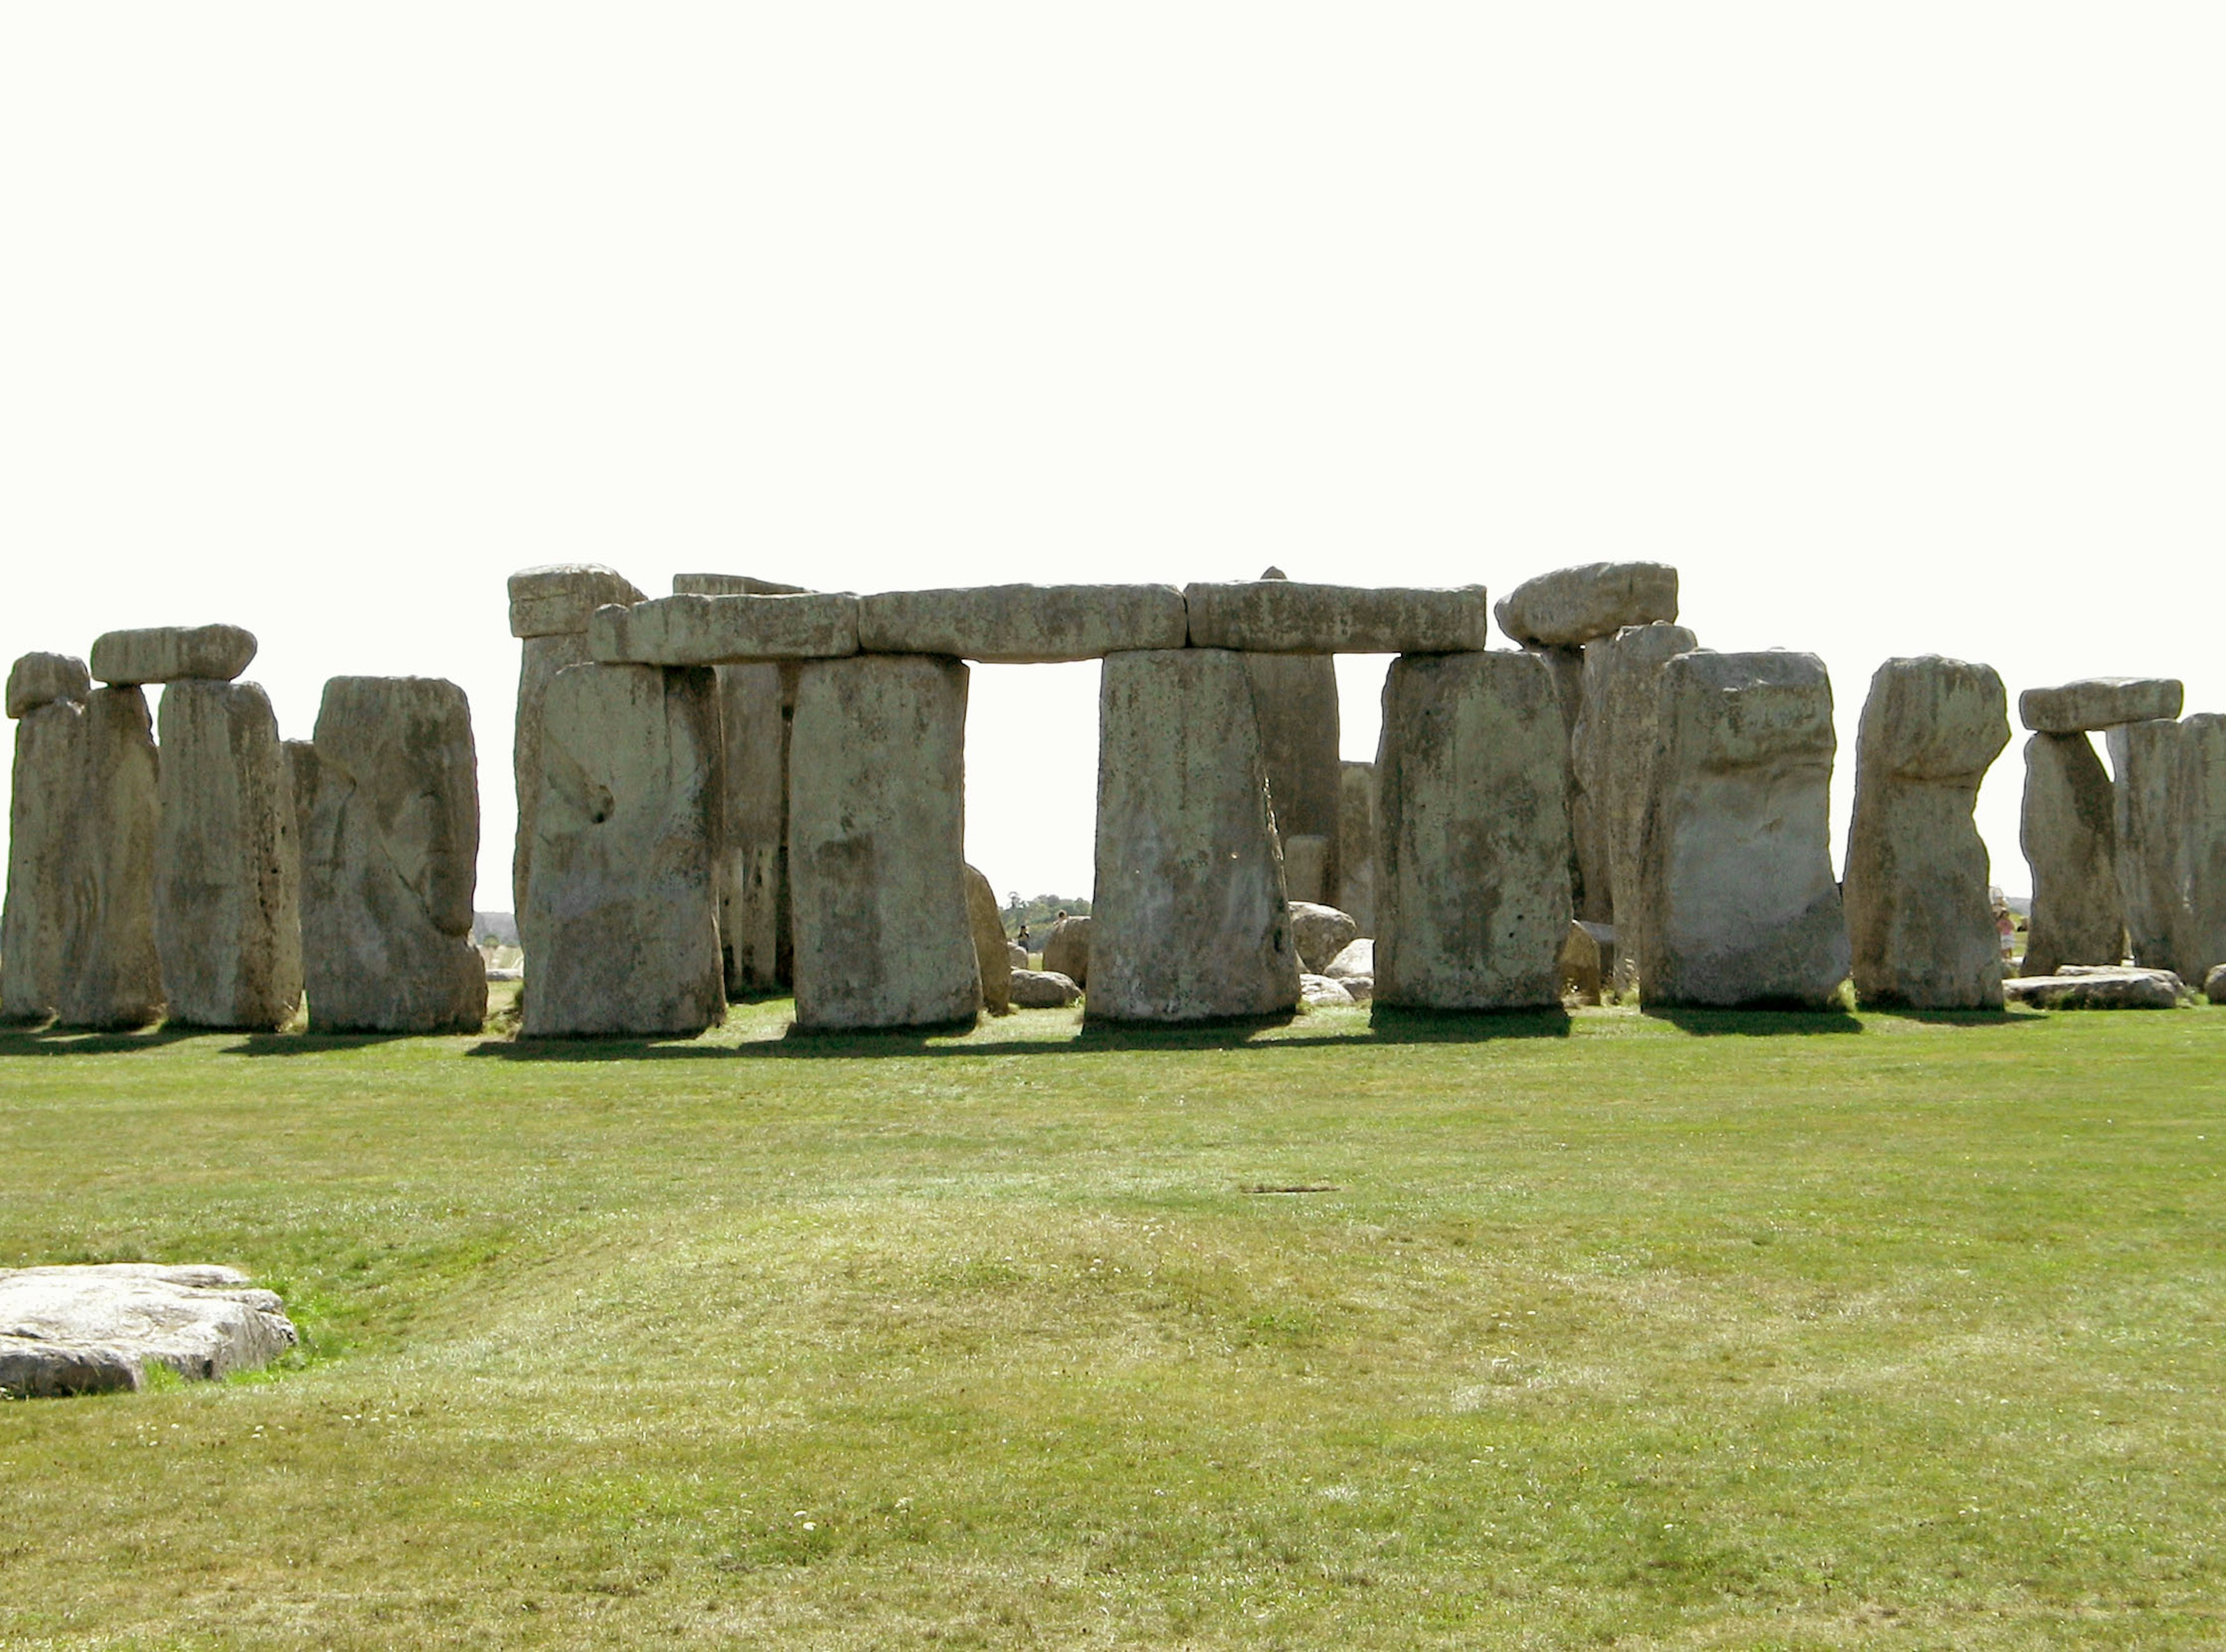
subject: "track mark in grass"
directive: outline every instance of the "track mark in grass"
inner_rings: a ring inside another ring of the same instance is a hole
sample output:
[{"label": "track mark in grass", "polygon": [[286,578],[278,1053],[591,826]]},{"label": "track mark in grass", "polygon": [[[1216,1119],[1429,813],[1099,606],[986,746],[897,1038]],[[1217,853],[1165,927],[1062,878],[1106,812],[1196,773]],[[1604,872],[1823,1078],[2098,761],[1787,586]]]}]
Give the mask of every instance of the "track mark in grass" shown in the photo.
[{"label": "track mark in grass", "polygon": [[1260,1195],[1294,1195],[1343,1191],[1341,1185],[1311,1183],[1286,1185],[1246,1184],[1242,1191],[1249,1194]]}]

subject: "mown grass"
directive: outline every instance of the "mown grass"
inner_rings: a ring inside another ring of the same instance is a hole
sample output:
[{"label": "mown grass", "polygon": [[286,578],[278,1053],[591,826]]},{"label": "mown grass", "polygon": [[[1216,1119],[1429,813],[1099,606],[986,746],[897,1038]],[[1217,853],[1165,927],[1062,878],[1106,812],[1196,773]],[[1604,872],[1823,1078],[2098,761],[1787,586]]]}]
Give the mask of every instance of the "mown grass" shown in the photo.
[{"label": "mown grass", "polygon": [[92,1400],[0,1404],[0,1644],[146,1647],[448,1645],[2004,1647],[2209,1645],[2225,1639],[2226,1014],[1647,1018],[1627,1012],[1447,1023],[1326,1011],[1280,1028],[1161,1036],[1078,1032],[1070,1012],[1025,1013],[958,1040],[795,1039],[774,1002],[693,1045],[535,1045],[498,1041],[0,1036],[0,1264],[131,1257],[233,1261],[283,1290],[306,1334],[302,1351],[266,1377]]}]

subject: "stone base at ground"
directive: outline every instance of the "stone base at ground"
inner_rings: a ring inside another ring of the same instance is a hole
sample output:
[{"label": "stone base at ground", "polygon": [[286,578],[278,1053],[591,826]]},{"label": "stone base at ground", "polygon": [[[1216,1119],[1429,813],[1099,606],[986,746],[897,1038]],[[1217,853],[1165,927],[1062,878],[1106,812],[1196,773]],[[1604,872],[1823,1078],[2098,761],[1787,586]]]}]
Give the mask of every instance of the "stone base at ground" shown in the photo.
[{"label": "stone base at ground", "polygon": [[2171,1009],[2178,1007],[2186,989],[2180,977],[2172,971],[2134,968],[2088,969],[2071,967],[2057,975],[2020,977],[2004,982],[2005,999],[2010,1003],[2049,1009]]},{"label": "stone base at ground", "polygon": [[245,1275],[224,1267],[120,1263],[0,1270],[0,1394],[27,1398],[142,1388],[147,1366],[159,1362],[188,1379],[209,1380],[264,1366],[296,1344],[296,1333],[276,1293],[252,1287]]}]

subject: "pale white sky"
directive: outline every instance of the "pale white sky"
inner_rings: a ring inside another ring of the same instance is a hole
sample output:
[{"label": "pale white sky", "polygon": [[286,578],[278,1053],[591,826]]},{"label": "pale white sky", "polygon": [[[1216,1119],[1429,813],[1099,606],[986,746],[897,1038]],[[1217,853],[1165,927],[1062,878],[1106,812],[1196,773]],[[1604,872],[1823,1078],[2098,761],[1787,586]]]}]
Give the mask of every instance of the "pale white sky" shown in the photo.
[{"label": "pale white sky", "polygon": [[[14,5],[0,19],[0,654],[86,648],[104,628],[223,619],[251,626],[285,734],[307,736],[328,675],[439,674],[470,693],[483,765],[482,907],[508,905],[511,569],[556,559],[608,561],[655,594],[676,570],[738,570],[836,589],[983,581],[1248,578],[1272,561],[1300,579],[1493,587],[1571,562],[1644,556],[1682,569],[1685,620],[1708,646],[1810,648],[1828,661],[1840,705],[1843,826],[1856,713],[1880,658],[1933,651],[1991,662],[2017,689],[2100,671],[2180,675],[2191,709],[2226,708],[2219,454],[2226,430],[2223,12],[2191,5]],[[970,853],[1000,891],[1084,893],[1091,879],[1096,667],[976,669],[970,739]],[[2021,892],[2014,742],[1981,798],[1997,881]],[[1346,754],[1372,756],[1381,659],[1344,668]]]}]

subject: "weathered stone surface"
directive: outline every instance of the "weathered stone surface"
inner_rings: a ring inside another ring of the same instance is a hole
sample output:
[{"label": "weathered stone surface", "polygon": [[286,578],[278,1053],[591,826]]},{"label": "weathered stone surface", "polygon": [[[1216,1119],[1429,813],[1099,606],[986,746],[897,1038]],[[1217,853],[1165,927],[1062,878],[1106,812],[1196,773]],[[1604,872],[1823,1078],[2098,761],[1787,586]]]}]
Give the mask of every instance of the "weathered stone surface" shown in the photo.
[{"label": "weathered stone surface", "polygon": [[1302,973],[1300,978],[1301,1003],[1311,1008],[1350,1007],[1356,1002],[1343,982],[1318,974]]},{"label": "weathered stone surface", "polygon": [[1657,747],[1637,869],[1636,949],[1641,997],[1649,1006],[1828,1005],[1849,975],[1851,946],[1828,854],[1829,780],[1835,747],[1830,683],[1815,655],[1780,651],[1721,653],[1703,651],[1678,655],[1663,668]]},{"label": "weathered stone surface", "polygon": [[84,708],[78,702],[57,699],[22,713],[16,729],[5,903],[0,913],[0,1012],[10,1020],[39,1020],[54,1013],[59,1003],[61,978],[73,937],[69,882],[80,829],[76,816],[84,759]]},{"label": "weathered stone surface", "polygon": [[2108,776],[2086,734],[2034,734],[2026,744],[2026,775],[2020,824],[2020,844],[2032,872],[2033,894],[2021,975],[2031,977],[2056,975],[2063,964],[2115,965],[2122,958],[2124,931],[2115,874],[2115,804]]},{"label": "weathered stone surface", "polygon": [[1088,916],[1078,915],[1056,919],[1046,934],[1041,952],[1045,969],[1065,975],[1086,990],[1089,982],[1091,922]]},{"label": "weathered stone surface", "polygon": [[718,715],[710,671],[582,664],[559,671],[548,687],[540,745],[541,772],[526,899],[518,916],[527,969],[522,1029],[528,1036],[692,1036],[720,1022],[725,1007],[713,874],[718,830]]},{"label": "weathered stone surface", "polygon": [[2213,967],[2226,960],[2226,715],[2204,713],[2190,716],[2180,724],[2172,804],[2178,823],[2180,907],[2177,916],[2176,948],[2180,972],[2188,979],[2207,981]]},{"label": "weathered stone surface", "polygon": [[729,997],[763,994],[786,986],[792,978],[792,942],[787,845],[787,814],[792,720],[799,666],[792,661],[716,667],[723,744],[722,843],[717,871],[721,937]]},{"label": "weathered stone surface", "polygon": [[2110,728],[2105,736],[2113,778],[2115,874],[2129,951],[2137,965],[2169,969],[2179,964],[2178,937],[2185,924],[2184,883],[2185,856],[2175,797],[2181,728],[2174,720],[2155,720]]},{"label": "weathered stone surface", "polygon": [[1184,588],[1191,646],[1275,653],[1428,653],[1480,650],[1488,646],[1491,619],[1485,588],[1480,585],[1444,588],[1409,588],[1335,586],[1294,581],[1277,577],[1252,581],[1192,584]]},{"label": "weathered stone surface", "polygon": [[849,594],[808,593],[785,595],[675,596],[598,609],[589,621],[590,653],[596,661],[684,666],[847,657],[858,652],[859,598]]},{"label": "weathered stone surface", "polygon": [[537,810],[542,789],[541,750],[544,702],[549,686],[561,670],[589,661],[585,633],[552,633],[525,639],[522,646],[521,670],[516,702],[513,743],[513,772],[517,811],[512,871],[513,912],[525,911]]},{"label": "weathered stone surface", "polygon": [[2176,973],[2159,969],[2100,968],[2038,976],[2026,975],[2004,982],[2004,994],[2009,1002],[2047,1009],[2171,1009],[2178,1007],[2185,988]]},{"label": "weathered stone surface", "polygon": [[1342,979],[1352,976],[1364,976],[1372,980],[1375,975],[1374,943],[1371,937],[1359,937],[1348,941],[1320,972],[1333,979]]},{"label": "weathered stone surface", "polygon": [[1552,571],[1519,584],[1496,606],[1495,613],[1503,632],[1524,647],[1578,646],[1612,635],[1625,626],[1676,621],[1678,615],[1679,577],[1675,567],[1651,562],[1595,562]]},{"label": "weathered stone surface", "polygon": [[1284,861],[1287,886],[1294,900],[1326,904],[1324,899],[1329,861],[1329,842],[1323,836],[1303,834],[1279,834]]},{"label": "weathered stone surface", "polygon": [[983,1007],[990,1013],[1002,1016],[1011,1012],[1010,982],[1012,969],[998,903],[994,890],[983,873],[968,864],[964,868],[968,910],[980,980]]},{"label": "weathered stone surface", "polygon": [[782,595],[807,594],[809,588],[766,580],[749,575],[709,573],[675,574],[671,585],[673,595]]},{"label": "weathered stone surface", "polygon": [[[1312,878],[1313,894],[1297,898],[1317,899],[1337,885],[1341,804],[1340,733],[1339,693],[1333,658],[1326,655],[1252,653],[1245,657],[1275,825],[1284,856],[1287,889],[1295,871],[1302,880]],[[1318,872],[1304,849],[1294,858],[1290,851],[1293,840],[1305,836],[1325,840]]]},{"label": "weathered stone surface", "polygon": [[1032,967],[1031,956],[1027,949],[1015,941],[1007,941],[1006,950],[1010,970],[1026,969]]},{"label": "weathered stone surface", "polygon": [[1574,766],[1574,736],[1583,710],[1584,651],[1580,645],[1526,645],[1525,651],[1534,653],[1546,664],[1553,678],[1563,726],[1562,757],[1566,808],[1569,818],[1571,839],[1569,872],[1573,909],[1580,912],[1586,911],[1586,870],[1582,849],[1590,825],[1589,803],[1577,784]]},{"label": "weathered stone surface", "polygon": [[1496,1009],[1558,1004],[1558,956],[1571,916],[1561,748],[1562,725],[1551,675],[1542,662],[1530,653],[1476,653],[1396,660],[1386,680],[1378,766],[1383,814],[1375,984],[1377,1001],[1388,1005],[1432,1009]]},{"label": "weathered stone surface", "polygon": [[1340,764],[1339,850],[1337,872],[1338,907],[1352,914],[1363,934],[1372,936],[1376,928],[1376,895],[1378,848],[1377,790],[1375,765],[1368,762],[1345,762]]},{"label": "weathered stone surface", "polygon": [[44,1397],[143,1387],[146,1365],[159,1362],[188,1379],[220,1379],[234,1371],[260,1368],[296,1344],[296,1333],[276,1293],[252,1287],[245,1274],[218,1266],[112,1263],[0,1270],[0,1393],[16,1397]]},{"label": "weathered stone surface", "polygon": [[479,834],[476,758],[467,696],[455,683],[430,678],[340,677],[326,684],[316,727],[315,803],[302,841],[302,913],[303,972],[313,1030],[408,1032],[476,1032],[486,1020],[486,965],[471,937]]},{"label": "weathered stone surface", "polygon": [[1561,992],[1565,1000],[1574,998],[1580,1004],[1596,1006],[1601,1003],[1606,976],[1601,946],[1584,923],[1574,920],[1568,925],[1559,962]]},{"label": "weathered stone surface", "polygon": [[981,984],[968,913],[963,861],[964,728],[969,670],[954,660],[917,656],[874,655],[808,663],[799,673],[792,750],[790,841],[798,1026],[815,1029],[899,1027],[971,1021],[982,1004]]},{"label": "weathered stone surface", "polygon": [[90,677],[111,685],[131,686],[190,680],[224,682],[238,678],[253,659],[258,647],[254,635],[242,628],[227,625],[211,625],[194,627],[160,627],[107,632],[96,639],[91,651]]},{"label": "weathered stone surface", "polygon": [[1372,1001],[1374,985],[1372,977],[1357,975],[1333,978],[1344,988],[1351,1000],[1357,1004]]},{"label": "weathered stone surface", "polygon": [[2098,731],[2126,723],[2179,717],[2184,698],[2183,683],[2172,678],[2097,677],[2077,681],[2057,687],[2029,689],[2021,694],[2019,704],[2020,721],[2032,732],[2062,735]]},{"label": "weathered stone surface", "polygon": [[1904,1004],[1924,1008],[1999,1008],[2002,1001],[1999,939],[1989,896],[1989,861],[1972,817],[1980,784],[2009,740],[2006,693],[1997,672],[1985,665],[1928,656],[1889,659],[1876,670],[1862,714],[1843,891],[1857,993],[1863,1004]]},{"label": "weathered stone surface", "polygon": [[1069,1007],[1082,997],[1081,988],[1063,973],[1015,968],[1008,982],[1011,1004],[1016,1008],[1057,1008]]},{"label": "weathered stone surface", "polygon": [[1587,921],[1613,923],[1622,938],[1616,963],[1616,987],[1625,992],[1636,987],[1634,939],[1641,833],[1657,739],[1662,673],[1669,660],[1698,646],[1692,631],[1667,623],[1631,627],[1587,645],[1583,704],[1572,741],[1572,768],[1582,797],[1572,817],[1587,833],[1578,849],[1586,904],[1580,915]]},{"label": "weathered stone surface", "polygon": [[157,753],[144,693],[138,686],[96,689],[85,702],[80,785],[73,816],[76,836],[69,872],[70,935],[58,981],[57,1019],[66,1026],[107,1029],[138,1027],[160,1018],[164,1001],[154,918],[154,884],[160,814]]},{"label": "weathered stone surface", "polygon": [[306,853],[321,780],[321,768],[314,740],[285,740],[282,743],[295,815],[296,844]]},{"label": "weathered stone surface", "polygon": [[1175,1022],[1288,1013],[1298,1003],[1299,973],[1250,680],[1243,656],[1218,648],[1111,654],[1102,669],[1095,889],[1091,926],[1088,1013],[1095,1020]]},{"label": "weathered stone surface", "polygon": [[599,564],[547,564],[512,574],[508,584],[511,635],[522,639],[558,635],[584,635],[595,608],[608,604],[629,604],[642,601],[643,594],[615,569]]},{"label": "weathered stone surface", "polygon": [[155,867],[155,931],[169,1017],[175,1022],[217,1028],[275,1031],[291,1019],[301,1001],[302,988],[298,899],[299,853],[290,782],[274,715],[264,689],[253,683],[182,678],[168,683],[160,706],[159,826]]},{"label": "weathered stone surface", "polygon": [[91,692],[91,683],[85,663],[72,657],[49,652],[31,652],[17,658],[8,675],[5,694],[6,715],[18,720],[35,708],[60,700],[81,703]]},{"label": "weathered stone surface", "polygon": [[2212,1005],[2226,1004],[2226,962],[2210,966],[2204,977],[2204,996]]},{"label": "weathered stone surface", "polygon": [[1304,972],[1326,975],[1329,964],[1358,936],[1358,926],[1350,914],[1326,905],[1294,899],[1289,903],[1292,937]]},{"label": "weathered stone surface", "polygon": [[944,655],[994,663],[1049,663],[1096,658],[1116,651],[1182,647],[1187,638],[1187,613],[1182,592],[1168,585],[1011,585],[878,593],[862,598],[858,612],[858,645],[863,651]]}]

